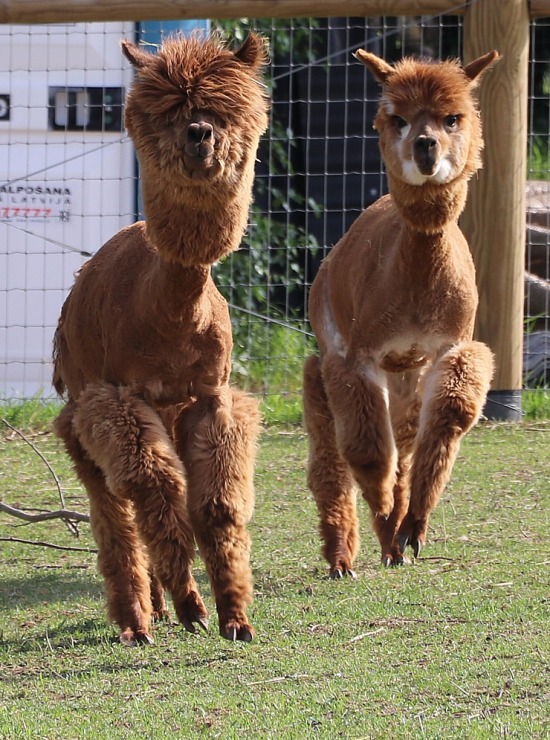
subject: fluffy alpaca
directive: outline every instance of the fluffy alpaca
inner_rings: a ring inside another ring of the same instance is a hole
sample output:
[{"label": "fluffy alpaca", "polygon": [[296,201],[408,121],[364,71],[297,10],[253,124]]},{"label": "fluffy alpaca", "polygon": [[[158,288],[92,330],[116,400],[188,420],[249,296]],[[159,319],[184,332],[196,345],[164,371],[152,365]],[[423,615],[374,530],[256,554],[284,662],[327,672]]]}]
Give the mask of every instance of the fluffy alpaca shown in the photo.
[{"label": "fluffy alpaca", "polygon": [[494,51],[464,67],[457,62],[428,62],[405,59],[393,66],[362,49],[356,54],[382,86],[383,92],[375,122],[386,167],[390,193],[365,210],[323,262],[310,292],[309,315],[321,353],[308,359],[304,372],[304,411],[309,440],[308,483],[318,506],[324,551],[332,577],[354,576],[353,563],[359,544],[354,482],[358,483],[371,511],[385,566],[407,563],[405,548],[410,544],[416,558],[425,542],[429,516],[449,478],[462,436],[475,424],[480,415],[493,372],[492,355],[486,346],[472,339],[477,300],[474,267],[467,243],[456,223],[467,196],[467,181],[480,165],[481,126],[472,91],[484,70],[499,56]]},{"label": "fluffy alpaca", "polygon": [[207,626],[207,613],[191,571],[196,540],[205,563],[218,612],[220,633],[225,638],[249,641],[255,636],[245,611],[252,594],[247,525],[253,510],[253,467],[259,419],[256,401],[229,387],[232,338],[228,307],[211,279],[211,264],[238,247],[246,226],[259,138],[266,128],[268,103],[260,81],[267,54],[263,40],[252,33],[234,53],[218,39],[178,38],[166,41],[154,56],[123,40],[122,49],[138,75],[126,101],[125,122],[140,159],[145,220],[118,232],[81,270],[62,310],[54,342],[54,386],[68,400],[55,425],[89,494],[93,532],[99,548],[98,564],[105,580],[109,615],[120,626],[120,640],[127,645],[152,642],[151,620],[166,615],[163,588],[170,592],[179,621],[190,631]]}]

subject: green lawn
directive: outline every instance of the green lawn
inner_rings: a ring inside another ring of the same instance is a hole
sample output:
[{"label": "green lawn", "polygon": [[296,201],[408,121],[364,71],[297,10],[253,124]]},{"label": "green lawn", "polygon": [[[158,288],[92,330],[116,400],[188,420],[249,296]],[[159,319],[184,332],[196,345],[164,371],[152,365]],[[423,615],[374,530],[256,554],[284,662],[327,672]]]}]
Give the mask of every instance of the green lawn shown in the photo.
[{"label": "green lawn", "polygon": [[[190,635],[175,623],[156,626],[154,647],[129,649],[118,644],[116,629],[107,623],[89,526],[81,523],[77,540],[60,521],[28,525],[0,512],[0,535],[83,549],[70,551],[0,541],[0,739],[236,738],[550,738],[550,676],[549,481],[550,423],[542,421],[511,425],[481,424],[464,442],[452,480],[432,520],[428,545],[414,567],[382,570],[366,507],[362,506],[362,548],[356,564],[359,580],[331,582],[320,554],[315,505],[305,485],[306,438],[300,429],[269,428],[263,435],[256,475],[257,507],[252,529],[255,600],[249,613],[259,635],[253,644],[229,643],[220,638],[202,563],[197,560],[196,575],[212,615],[210,634]],[[59,509],[58,492],[51,473],[34,451],[6,427],[0,430],[0,498],[13,506]],[[34,434],[31,438],[60,478],[68,508],[86,511],[86,500],[56,440],[49,434]]]}]

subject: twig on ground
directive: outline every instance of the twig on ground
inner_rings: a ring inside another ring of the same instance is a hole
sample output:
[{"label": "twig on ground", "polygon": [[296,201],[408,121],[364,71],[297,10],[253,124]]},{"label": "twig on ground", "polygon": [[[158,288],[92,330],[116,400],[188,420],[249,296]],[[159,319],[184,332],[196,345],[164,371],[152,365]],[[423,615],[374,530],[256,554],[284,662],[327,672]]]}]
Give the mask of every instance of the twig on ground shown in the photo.
[{"label": "twig on ground", "polygon": [[268,679],[244,683],[245,686],[251,686],[263,684],[278,683],[283,682],[289,680],[295,680],[299,679],[310,678],[310,675],[306,674],[295,674],[291,675],[278,676],[270,679]]},{"label": "twig on ground", "polygon": [[[33,442],[22,432],[11,424],[4,418],[2,416],[1,421],[16,434],[21,437],[26,444],[28,444],[44,463],[50,472],[53,478],[57,488],[63,512],[65,509],[65,504],[64,497],[60,482],[55,472],[49,462]],[[64,522],[69,530],[74,536],[78,537],[79,533],[78,529],[74,522],[62,516],[57,515],[57,516],[49,518],[61,518]]]},{"label": "twig on ground", "polygon": [[49,511],[37,514],[30,514],[18,508],[10,506],[4,502],[0,501],[0,510],[10,515],[28,522],[33,523],[47,521],[53,519],[61,519],[67,521],[89,522],[91,517],[87,514],[64,509],[54,511]]},{"label": "twig on ground", "polygon": [[345,644],[350,644],[365,638],[371,636],[378,634],[385,631],[386,627],[381,627],[375,630],[357,635],[344,643]]},{"label": "twig on ground", "polygon": [[63,546],[41,541],[35,541],[22,539],[14,537],[0,537],[0,541],[7,542],[13,542],[43,547],[47,547],[58,550],[77,552],[84,552],[90,554],[97,554],[99,550],[92,548],[83,548],[68,546]]}]

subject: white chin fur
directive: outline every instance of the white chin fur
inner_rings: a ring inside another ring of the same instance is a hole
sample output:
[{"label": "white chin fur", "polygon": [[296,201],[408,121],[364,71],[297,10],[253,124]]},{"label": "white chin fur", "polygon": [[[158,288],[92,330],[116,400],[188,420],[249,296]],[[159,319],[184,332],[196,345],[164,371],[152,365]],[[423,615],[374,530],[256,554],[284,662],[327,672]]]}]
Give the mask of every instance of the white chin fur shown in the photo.
[{"label": "white chin fur", "polygon": [[443,158],[438,164],[432,175],[424,175],[418,169],[414,161],[409,160],[402,163],[403,178],[408,183],[412,185],[419,186],[424,184],[429,181],[439,184],[444,184],[453,179],[454,175],[451,163],[447,160]]}]

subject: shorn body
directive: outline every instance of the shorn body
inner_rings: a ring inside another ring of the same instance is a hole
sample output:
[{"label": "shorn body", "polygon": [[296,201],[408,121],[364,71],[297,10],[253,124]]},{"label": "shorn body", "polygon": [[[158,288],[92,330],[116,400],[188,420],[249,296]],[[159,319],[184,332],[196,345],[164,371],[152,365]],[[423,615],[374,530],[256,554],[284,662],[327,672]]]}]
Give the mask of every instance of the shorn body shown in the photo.
[{"label": "shorn body", "polygon": [[253,511],[253,469],[259,420],[256,401],[230,387],[232,339],[228,307],[211,278],[211,264],[238,247],[247,224],[257,147],[267,123],[268,104],[260,77],[267,56],[263,40],[252,33],[234,53],[217,38],[177,38],[165,41],[155,55],[125,41],[122,50],[137,72],[126,102],[125,123],[139,156],[146,220],[120,231],[82,268],[63,307],[54,342],[54,386],[67,402],[55,426],[89,495],[92,529],[99,548],[98,563],[105,580],[109,616],[120,628],[120,640],[127,645],[152,642],[151,622],[167,615],[164,588],[170,592],[179,621],[190,631],[207,626],[207,613],[191,571],[196,542],[205,563],[216,604],[222,636],[249,642],[255,633],[245,614],[252,592],[247,525]]},{"label": "shorn body", "polygon": [[491,351],[472,338],[478,298],[473,264],[468,245],[456,222],[466,201],[467,181],[480,165],[481,125],[472,92],[484,70],[499,57],[495,51],[463,67],[456,61],[436,62],[405,59],[392,66],[373,54],[360,50],[356,54],[383,87],[375,123],[386,168],[390,192],[364,211],[323,262],[309,294],[309,316],[321,354],[307,359],[304,372],[304,415],[309,438],[308,483],[317,503],[324,549],[332,577],[355,576],[353,565],[359,542],[356,508],[356,483],[369,506],[385,566],[410,562],[405,553],[410,545],[416,557],[425,543],[429,516],[449,478],[461,438],[478,421],[494,371]]}]

